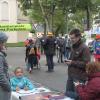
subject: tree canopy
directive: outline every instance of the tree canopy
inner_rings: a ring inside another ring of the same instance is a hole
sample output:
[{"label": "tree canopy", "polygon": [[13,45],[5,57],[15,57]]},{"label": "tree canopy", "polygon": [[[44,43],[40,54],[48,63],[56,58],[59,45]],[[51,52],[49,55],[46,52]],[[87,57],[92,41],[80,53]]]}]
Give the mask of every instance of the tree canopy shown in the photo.
[{"label": "tree canopy", "polygon": [[[51,31],[57,34],[58,33],[64,33],[64,34],[69,32],[70,30],[71,29],[77,27],[81,29],[82,30],[84,30],[84,20],[86,21],[87,27],[85,28],[89,29],[91,27],[92,21],[92,16],[98,14],[98,9],[100,9],[100,0],[18,0],[20,3],[20,7],[23,11],[25,15],[29,16],[32,21],[32,22],[44,24],[45,32],[50,31]],[[100,12],[99,13],[100,15]]]}]

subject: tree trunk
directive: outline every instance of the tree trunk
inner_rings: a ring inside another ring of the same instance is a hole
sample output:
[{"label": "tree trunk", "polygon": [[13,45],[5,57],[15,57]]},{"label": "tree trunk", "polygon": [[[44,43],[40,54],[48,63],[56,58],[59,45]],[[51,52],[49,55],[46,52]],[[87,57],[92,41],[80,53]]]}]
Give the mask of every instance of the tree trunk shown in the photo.
[{"label": "tree trunk", "polygon": [[47,32],[46,23],[44,23],[44,34],[45,36]]},{"label": "tree trunk", "polygon": [[45,29],[46,35],[49,30],[49,24],[46,14],[45,16],[44,8],[43,8],[41,0],[38,0],[40,5],[41,10],[45,21],[45,25],[46,25],[44,29]]},{"label": "tree trunk", "polygon": [[67,33],[68,35],[68,12],[66,10],[65,15],[65,35]]},{"label": "tree trunk", "polygon": [[50,28],[52,33],[53,33],[53,14],[51,14],[51,25],[50,26],[52,27]]},{"label": "tree trunk", "polygon": [[90,28],[90,10],[88,5],[86,8],[87,20],[87,30],[91,29]]}]

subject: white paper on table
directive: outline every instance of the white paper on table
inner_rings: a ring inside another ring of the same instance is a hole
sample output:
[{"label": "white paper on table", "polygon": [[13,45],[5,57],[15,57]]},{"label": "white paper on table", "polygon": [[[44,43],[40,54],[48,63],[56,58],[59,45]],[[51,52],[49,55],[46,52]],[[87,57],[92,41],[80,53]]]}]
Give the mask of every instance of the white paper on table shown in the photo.
[{"label": "white paper on table", "polygon": [[16,92],[19,94],[30,94],[35,92],[35,89],[31,90],[26,90],[28,91],[22,90]]},{"label": "white paper on table", "polygon": [[16,97],[17,98],[21,97],[22,96],[34,94],[39,93],[47,92],[51,92],[49,89],[42,87],[38,88],[36,88],[32,90],[24,91],[26,90],[21,90],[17,92],[13,91],[12,92],[12,96]]},{"label": "white paper on table", "polygon": [[67,97],[63,99],[60,100],[74,100],[74,99]]},{"label": "white paper on table", "polygon": [[27,90],[29,91],[21,90],[17,92],[16,91],[12,91],[12,95],[11,93],[12,97],[18,98],[17,99],[19,100],[19,97],[29,95],[34,94],[34,90],[35,92],[34,88],[33,90]]},{"label": "white paper on table", "polygon": [[37,90],[33,92],[35,93],[40,93],[47,92],[51,92],[51,90],[43,87],[40,87],[35,89]]}]

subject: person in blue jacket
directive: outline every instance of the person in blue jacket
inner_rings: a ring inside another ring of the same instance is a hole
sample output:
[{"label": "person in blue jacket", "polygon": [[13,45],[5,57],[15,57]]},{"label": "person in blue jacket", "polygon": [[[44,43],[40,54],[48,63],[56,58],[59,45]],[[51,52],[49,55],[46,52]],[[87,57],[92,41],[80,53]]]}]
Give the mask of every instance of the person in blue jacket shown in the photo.
[{"label": "person in blue jacket", "polygon": [[35,88],[35,87],[28,78],[26,78],[23,74],[23,69],[19,67],[17,67],[14,72],[15,76],[10,79],[11,85],[12,92],[13,91],[18,91],[22,89],[27,90],[31,90]]}]

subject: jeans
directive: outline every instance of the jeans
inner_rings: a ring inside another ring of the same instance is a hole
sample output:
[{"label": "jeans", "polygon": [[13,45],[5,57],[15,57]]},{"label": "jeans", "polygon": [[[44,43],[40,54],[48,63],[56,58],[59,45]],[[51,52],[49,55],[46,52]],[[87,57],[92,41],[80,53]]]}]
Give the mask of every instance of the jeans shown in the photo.
[{"label": "jeans", "polygon": [[64,55],[64,59],[69,59],[70,57],[70,49],[66,49]]},{"label": "jeans", "polygon": [[53,55],[54,54],[50,55],[46,55],[47,62],[48,70],[49,71],[53,70],[54,68]]},{"label": "jeans", "polygon": [[73,78],[69,76],[68,77],[68,78],[66,86],[66,93],[67,91],[71,91],[75,92],[75,87],[73,82],[74,82]]}]

